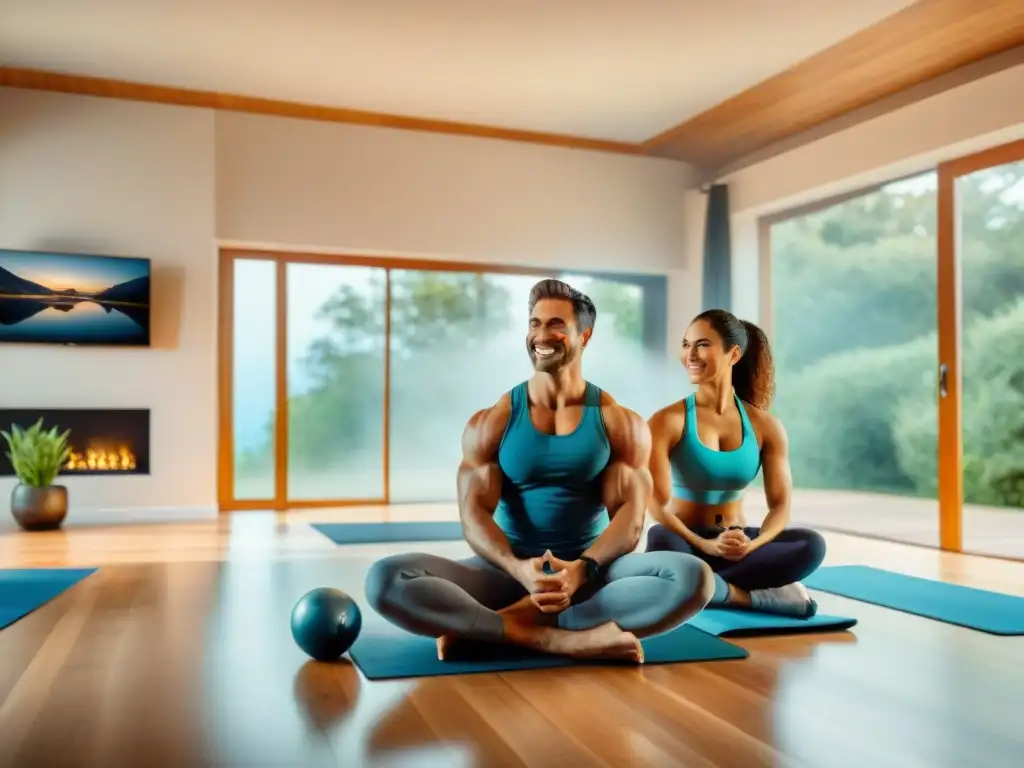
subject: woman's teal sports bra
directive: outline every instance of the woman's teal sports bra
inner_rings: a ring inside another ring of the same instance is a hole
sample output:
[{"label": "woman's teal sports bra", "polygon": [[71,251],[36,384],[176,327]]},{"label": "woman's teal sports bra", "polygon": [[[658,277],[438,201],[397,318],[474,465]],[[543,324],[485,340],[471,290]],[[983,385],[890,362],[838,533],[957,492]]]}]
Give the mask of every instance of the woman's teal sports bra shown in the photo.
[{"label": "woman's teal sports bra", "polygon": [[671,469],[673,497],[702,504],[715,505],[737,500],[756,477],[761,467],[760,447],[742,401],[734,395],[741,418],[743,434],[741,446],[731,451],[722,451],[710,449],[701,443],[698,432],[694,394],[684,399],[686,422],[680,441],[670,450],[669,461]]}]

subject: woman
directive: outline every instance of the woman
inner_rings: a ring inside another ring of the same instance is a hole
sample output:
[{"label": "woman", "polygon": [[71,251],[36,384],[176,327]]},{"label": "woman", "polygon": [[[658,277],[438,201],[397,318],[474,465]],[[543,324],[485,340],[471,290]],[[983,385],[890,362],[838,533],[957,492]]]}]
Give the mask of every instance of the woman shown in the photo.
[{"label": "woman", "polygon": [[[647,551],[670,550],[693,554],[707,562],[715,573],[716,590],[711,605],[733,606],[805,618],[813,616],[818,607],[800,582],[820,565],[825,555],[825,540],[812,530],[788,528],[792,484],[785,429],[768,411],[774,392],[774,372],[769,344],[762,329],[723,310],[713,309],[698,315],[689,326],[682,345],[681,359],[697,392],[659,411],[649,420],[653,439],[651,463],[654,489],[650,512],[658,523],[648,531]],[[760,527],[747,527],[741,507],[741,497],[761,470],[768,510]]]}]

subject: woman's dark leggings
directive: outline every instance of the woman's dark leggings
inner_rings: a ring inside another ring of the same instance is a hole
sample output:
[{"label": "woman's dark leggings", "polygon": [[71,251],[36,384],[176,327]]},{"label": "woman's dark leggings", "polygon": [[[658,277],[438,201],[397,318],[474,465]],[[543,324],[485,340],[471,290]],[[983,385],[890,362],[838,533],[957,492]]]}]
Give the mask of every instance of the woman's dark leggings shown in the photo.
[{"label": "woman's dark leggings", "polygon": [[[646,551],[673,551],[693,555],[705,561],[726,582],[746,591],[779,587],[800,581],[815,571],[824,560],[826,549],[825,539],[814,530],[799,528],[785,529],[770,542],[757,549],[738,562],[697,552],[677,534],[659,524],[650,528],[647,539]],[[690,528],[696,535],[709,539],[717,537],[724,529],[716,528]],[[759,535],[760,529],[755,527],[744,528],[745,535],[752,540]]]}]

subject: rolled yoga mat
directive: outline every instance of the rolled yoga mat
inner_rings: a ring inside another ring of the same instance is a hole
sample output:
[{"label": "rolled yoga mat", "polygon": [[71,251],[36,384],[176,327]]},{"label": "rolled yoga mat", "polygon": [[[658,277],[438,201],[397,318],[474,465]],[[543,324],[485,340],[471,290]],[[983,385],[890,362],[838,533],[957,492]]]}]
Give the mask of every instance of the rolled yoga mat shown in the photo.
[{"label": "rolled yoga mat", "polygon": [[850,565],[821,568],[803,581],[806,587],[919,616],[992,634],[1008,636],[1024,635],[1024,598],[911,576],[866,566]]},{"label": "rolled yoga mat", "polygon": [[[564,657],[548,655],[513,646],[480,643],[462,646],[458,659],[442,661],[437,658],[436,639],[397,632],[386,634],[360,636],[348,653],[367,678],[372,680],[422,677],[600,665],[605,666],[621,666],[619,662],[577,660]],[[642,640],[645,654],[645,665],[657,664],[744,659],[749,656],[747,651],[693,627],[685,625],[668,633]]]},{"label": "rolled yoga mat", "polygon": [[94,568],[70,568],[66,569],[22,569],[0,570],[0,629],[4,629],[50,601],[98,570]]},{"label": "rolled yoga mat", "polygon": [[412,521],[408,522],[365,523],[333,523],[313,524],[312,527],[339,545],[353,544],[412,542],[423,541],[457,541],[463,539],[461,523],[457,521]]},{"label": "rolled yoga mat", "polygon": [[727,608],[707,607],[688,621],[687,625],[715,636],[750,636],[837,631],[846,630],[856,625],[857,620],[852,618],[824,615],[817,615],[808,619],[796,618]]}]

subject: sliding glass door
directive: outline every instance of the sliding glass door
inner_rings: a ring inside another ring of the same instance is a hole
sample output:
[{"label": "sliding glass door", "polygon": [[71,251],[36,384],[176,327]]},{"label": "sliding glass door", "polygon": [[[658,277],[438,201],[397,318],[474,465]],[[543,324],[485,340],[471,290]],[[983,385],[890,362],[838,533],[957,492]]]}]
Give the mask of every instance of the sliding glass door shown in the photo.
[{"label": "sliding glass door", "polygon": [[[778,391],[773,410],[787,428],[795,489],[792,500],[794,524],[929,546],[939,545],[938,473],[935,463],[938,424],[934,396],[934,373],[937,363],[936,174],[931,172],[814,205],[764,223],[770,248],[769,289],[771,314],[764,318],[772,343]],[[751,493],[749,504],[760,501]]]},{"label": "sliding glass door", "polygon": [[[221,499],[227,493],[234,499],[244,502],[275,499],[277,493],[276,482],[277,433],[276,424],[277,393],[276,389],[277,307],[277,265],[275,261],[263,259],[240,259],[228,262],[226,271],[233,287],[227,348],[222,342],[222,365],[227,360],[230,372],[230,442],[225,443],[223,428],[221,448],[228,447],[227,467],[230,471],[226,487],[221,487]],[[221,476],[223,481],[225,464],[222,457]],[[225,416],[222,397],[221,421]],[[222,369],[221,383],[223,389],[225,375]]]},{"label": "sliding glass door", "polygon": [[934,546],[948,550],[1024,559],[1024,140],[944,163],[935,170],[763,219],[765,322],[773,342],[778,388],[775,410],[788,428],[794,477],[793,521],[860,535]]},{"label": "sliding glass door", "polygon": [[524,343],[530,289],[540,278],[560,276],[592,296],[598,306],[598,329],[587,352],[587,377],[647,416],[679,395],[680,367],[673,361],[666,363],[667,283],[665,276],[569,274],[465,264],[300,254],[222,251],[221,255],[220,502],[221,509],[276,509],[407,502],[453,502],[456,498],[455,475],[461,456],[461,437],[469,417],[531,374]]},{"label": "sliding glass door", "polygon": [[384,427],[387,332],[387,271],[380,268],[320,263],[286,263],[286,376],[287,446],[286,499],[291,503],[342,500],[382,501],[385,493]]},{"label": "sliding glass door", "polygon": [[1024,559],[1024,140],[947,163],[939,167],[939,351],[938,392],[940,422],[938,464],[940,483],[942,544],[945,549]]},{"label": "sliding glass door", "polygon": [[387,359],[387,270],[368,266],[299,261],[224,253],[221,257],[221,367],[220,506],[224,509],[260,509],[382,502],[386,496],[386,460],[385,388]]}]

